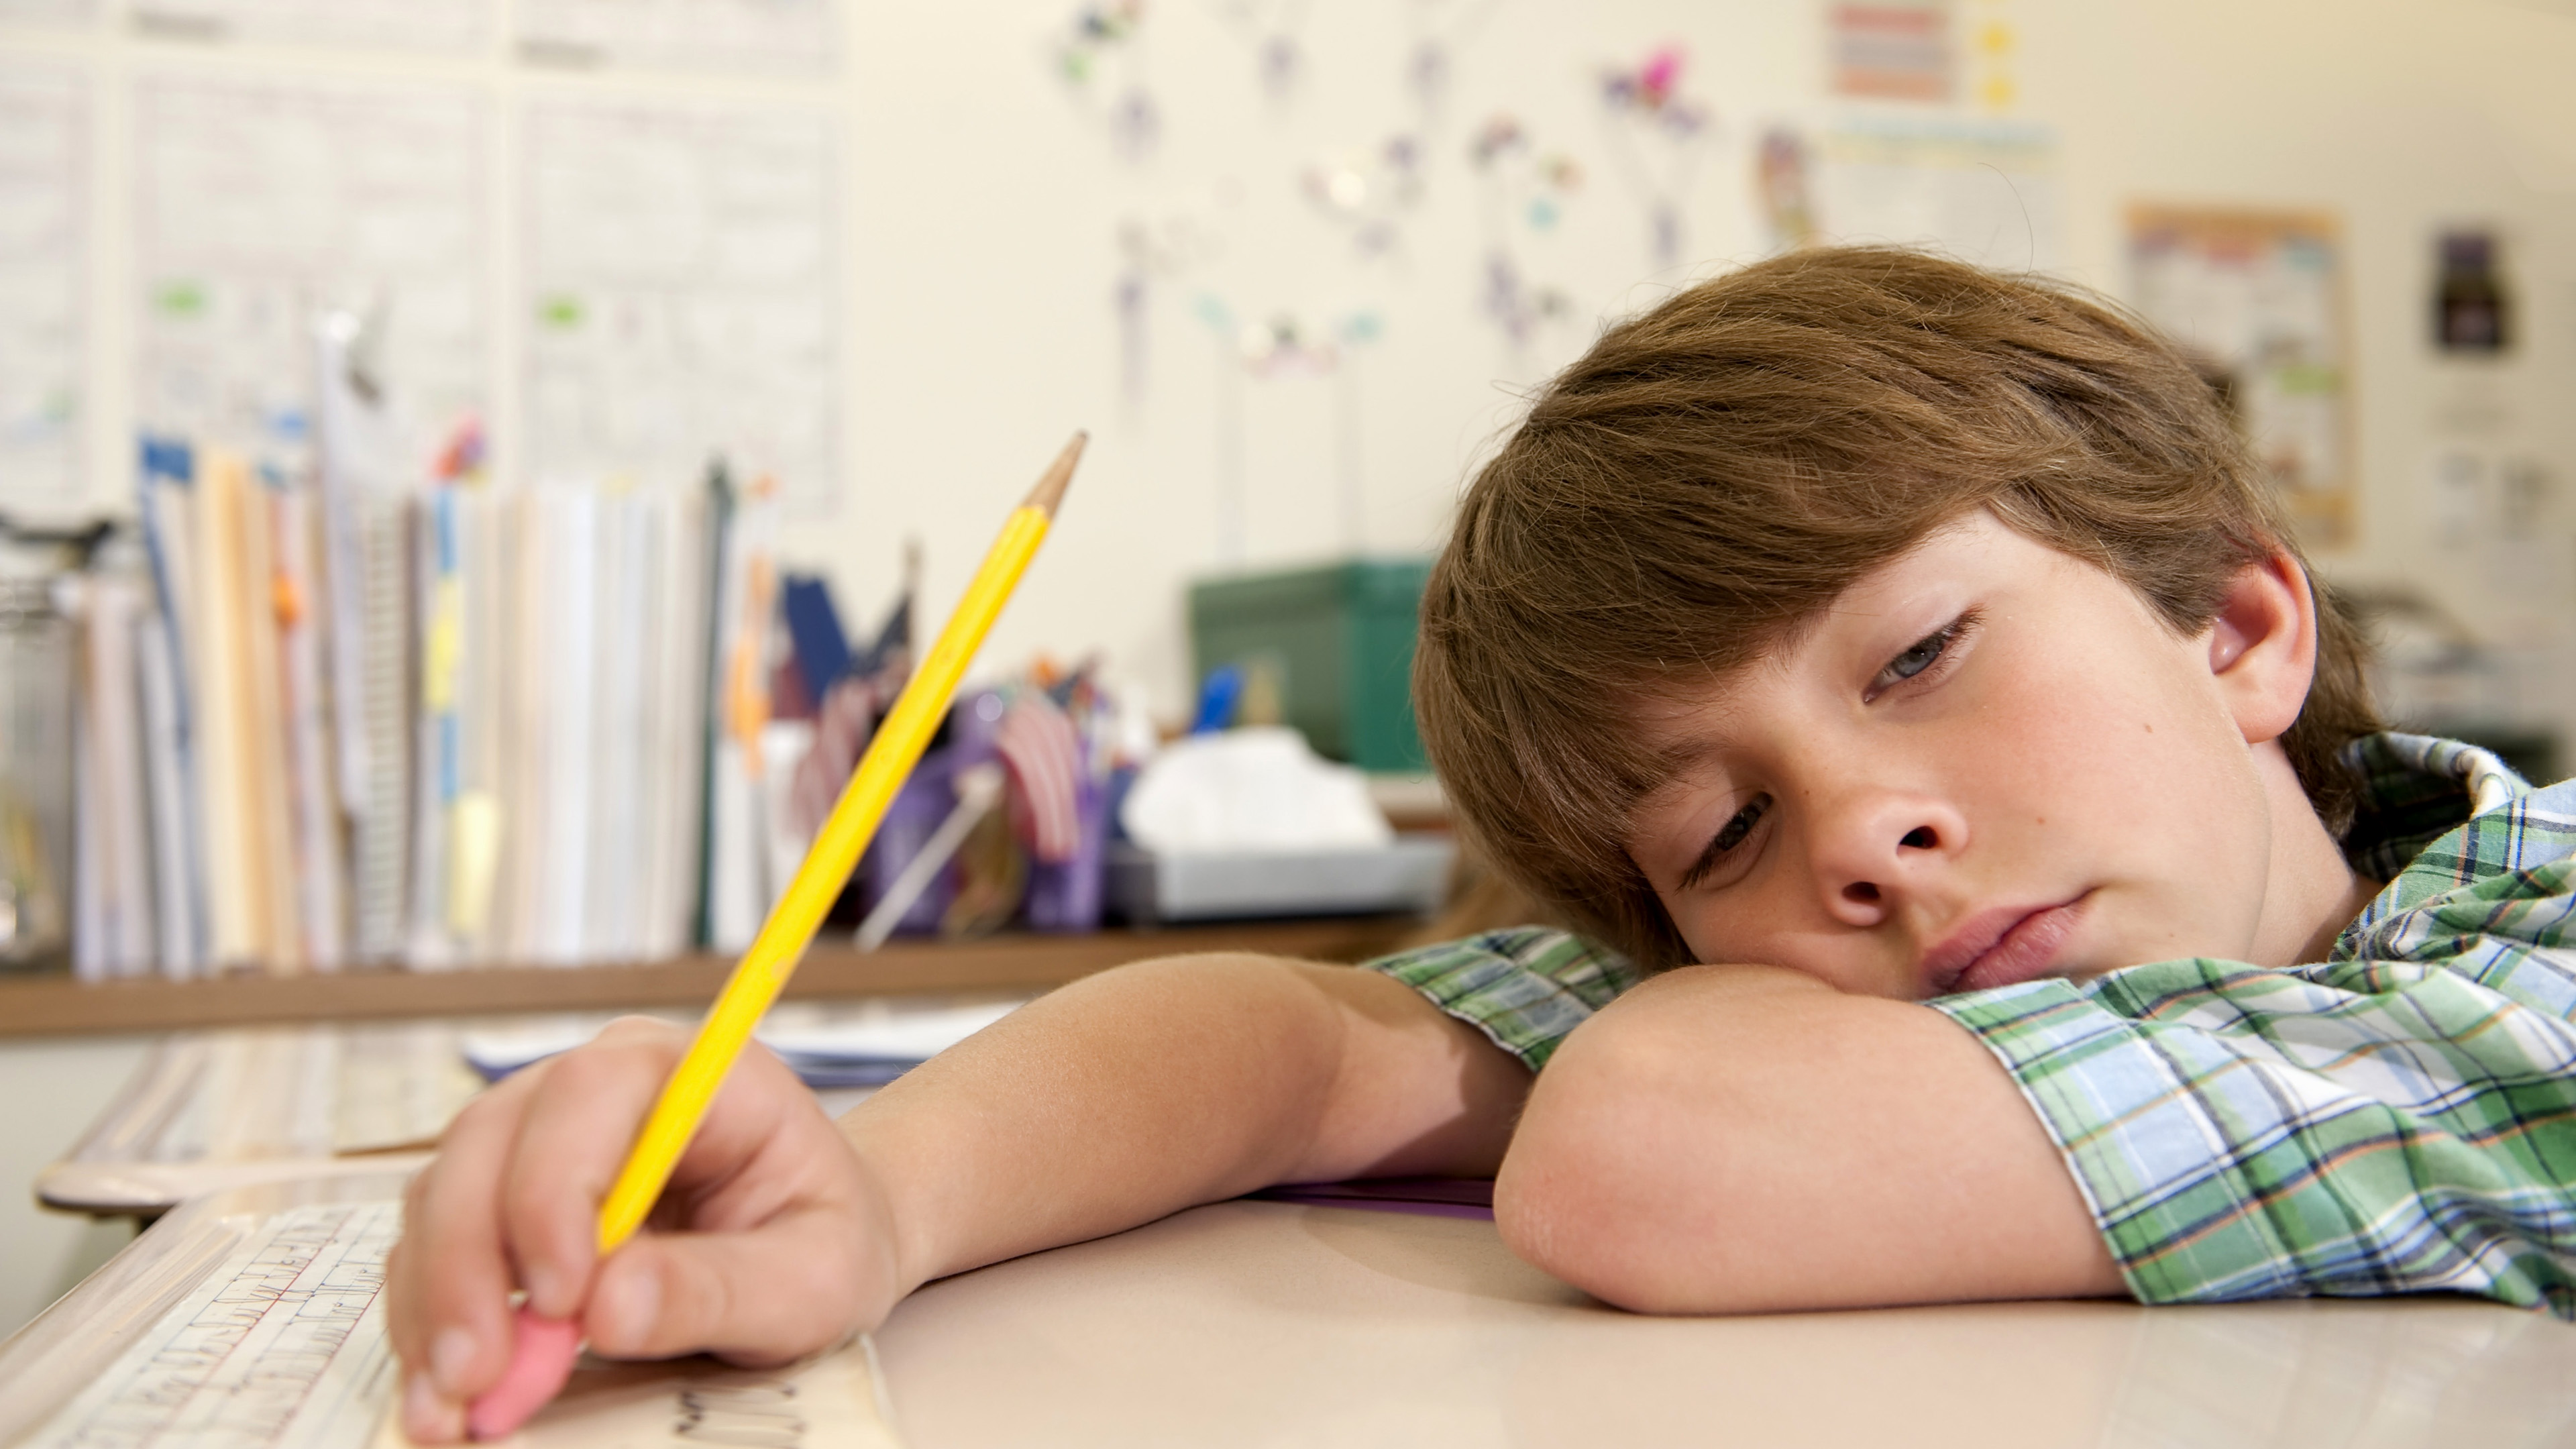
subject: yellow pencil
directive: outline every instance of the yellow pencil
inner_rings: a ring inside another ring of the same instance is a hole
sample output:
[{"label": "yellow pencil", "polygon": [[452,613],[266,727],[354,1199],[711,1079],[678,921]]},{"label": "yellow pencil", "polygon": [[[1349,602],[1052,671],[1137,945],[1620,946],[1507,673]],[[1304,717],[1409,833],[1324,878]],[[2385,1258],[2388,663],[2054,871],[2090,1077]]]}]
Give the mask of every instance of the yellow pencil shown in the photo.
[{"label": "yellow pencil", "polygon": [[[789,884],[732,974],[639,1133],[622,1170],[601,1205],[596,1243],[603,1258],[627,1242],[650,1212],[725,1076],[798,963],[894,798],[930,742],[966,669],[1041,543],[1088,437],[1077,431],[1005,525],[953,614],[884,720]],[[510,1433],[561,1387],[579,1345],[569,1325],[547,1324],[522,1311],[512,1365],[501,1383],[472,1406],[468,1425],[478,1440]]]}]

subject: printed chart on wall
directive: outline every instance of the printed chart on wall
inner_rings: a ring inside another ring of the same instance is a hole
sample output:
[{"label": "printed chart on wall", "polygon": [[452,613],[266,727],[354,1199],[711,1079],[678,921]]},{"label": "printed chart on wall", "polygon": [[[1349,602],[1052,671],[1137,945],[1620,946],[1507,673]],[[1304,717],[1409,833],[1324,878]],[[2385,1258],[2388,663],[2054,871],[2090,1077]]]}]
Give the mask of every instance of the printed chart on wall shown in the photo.
[{"label": "printed chart on wall", "polygon": [[835,72],[840,22],[835,0],[520,0],[515,9],[518,48],[523,59],[565,66],[626,66],[822,78]]},{"label": "printed chart on wall", "polygon": [[95,22],[99,8],[97,0],[0,0],[0,22],[57,25],[87,25]]},{"label": "printed chart on wall", "polygon": [[84,238],[88,88],[78,77],[35,67],[0,67],[0,506],[77,507],[81,501],[81,403],[86,352]]},{"label": "printed chart on wall", "polygon": [[194,40],[234,40],[371,47],[452,53],[472,51],[483,42],[489,0],[134,0],[130,17],[137,32],[147,35]]},{"label": "printed chart on wall", "polygon": [[774,478],[791,510],[807,516],[828,509],[839,484],[836,207],[832,124],[822,113],[554,103],[532,107],[527,117],[527,432],[534,477],[692,478],[720,455],[740,479]]},{"label": "printed chart on wall", "polygon": [[2034,123],[1963,117],[1867,117],[1852,117],[1828,129],[1816,149],[1818,164],[1811,191],[1821,230],[1839,241],[1931,245],[1965,261],[2006,270],[2050,271],[2064,265],[2063,213],[2053,130]]},{"label": "printed chart on wall", "polygon": [[396,411],[416,430],[407,441],[419,455],[437,434],[483,406],[484,337],[475,249],[480,223],[481,119],[473,97],[461,91],[376,85],[364,89],[146,76],[138,85],[136,108],[138,421],[144,428],[232,444],[266,456],[297,455],[309,433],[314,316],[332,304],[383,310],[386,326],[385,375],[402,380]]},{"label": "printed chart on wall", "polygon": [[2326,548],[2350,543],[2356,526],[2356,486],[2349,442],[2347,338],[2343,312],[2339,228],[2330,215],[2138,206],[2128,213],[2133,302],[2142,314],[2188,350],[2221,393],[2263,467],[2284,491],[2304,540]]}]

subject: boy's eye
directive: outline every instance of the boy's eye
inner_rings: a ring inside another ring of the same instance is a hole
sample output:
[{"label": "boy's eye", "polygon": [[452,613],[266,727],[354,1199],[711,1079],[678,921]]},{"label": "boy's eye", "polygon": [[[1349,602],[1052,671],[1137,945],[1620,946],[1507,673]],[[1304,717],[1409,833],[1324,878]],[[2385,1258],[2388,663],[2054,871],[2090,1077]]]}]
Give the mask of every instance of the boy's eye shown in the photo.
[{"label": "boy's eye", "polygon": [[1681,883],[1685,889],[1695,886],[1711,872],[1722,857],[1740,845],[1767,814],[1773,802],[1768,794],[1758,794],[1727,821],[1684,874]]},{"label": "boy's eye", "polygon": [[1939,661],[1971,621],[1964,616],[1919,640],[1891,660],[1872,682],[1869,692],[1873,695],[1921,675]]}]

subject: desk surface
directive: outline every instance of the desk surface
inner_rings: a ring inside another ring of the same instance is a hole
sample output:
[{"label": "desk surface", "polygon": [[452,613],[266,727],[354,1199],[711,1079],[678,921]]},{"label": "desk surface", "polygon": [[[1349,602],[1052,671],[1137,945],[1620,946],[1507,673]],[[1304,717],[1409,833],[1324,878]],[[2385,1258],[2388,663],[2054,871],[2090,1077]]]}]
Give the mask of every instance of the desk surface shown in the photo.
[{"label": "desk surface", "polygon": [[[1023,1258],[930,1285],[903,1304],[875,1337],[895,1429],[907,1447],[1300,1445],[1707,1444],[2006,1449],[2022,1446],[2480,1446],[2563,1445],[2576,1430],[2576,1329],[2543,1316],[2460,1299],[2301,1302],[2151,1310],[2117,1303],[2038,1303],[1729,1319],[1652,1319],[1606,1310],[1510,1257],[1486,1221],[1240,1201],[1200,1208],[1119,1236]],[[175,1212],[0,1350],[0,1445],[32,1425],[150,1327],[261,1215],[298,1202],[389,1196],[398,1176],[221,1193]]]},{"label": "desk surface", "polygon": [[1604,1308],[1510,1256],[1489,1222],[1237,1201],[1198,1209],[1126,1234],[1005,1263],[925,1287],[876,1336],[897,1426],[909,1448],[1261,1445],[1711,1444],[2003,1449],[2019,1446],[2506,1446],[2563,1444],[2576,1434],[2576,1326],[2468,1299],[2309,1301],[2152,1310],[2125,1303],[2036,1303],[1727,1319],[1645,1318]]}]

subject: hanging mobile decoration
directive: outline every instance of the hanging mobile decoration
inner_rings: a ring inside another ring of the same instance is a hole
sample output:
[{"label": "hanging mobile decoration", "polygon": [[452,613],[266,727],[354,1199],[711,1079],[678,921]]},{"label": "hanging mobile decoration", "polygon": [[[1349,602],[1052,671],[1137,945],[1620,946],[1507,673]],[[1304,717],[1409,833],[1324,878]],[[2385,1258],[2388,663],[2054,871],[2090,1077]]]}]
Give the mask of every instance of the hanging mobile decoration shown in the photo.
[{"label": "hanging mobile decoration", "polygon": [[1435,131],[1453,81],[1456,54],[1499,6],[1499,0],[1411,0],[1410,13],[1415,37],[1406,63],[1405,82],[1416,108],[1420,129],[1427,135]]},{"label": "hanging mobile decoration", "polygon": [[1217,233],[1190,211],[1177,211],[1157,219],[1135,214],[1122,217],[1117,226],[1118,272],[1112,288],[1117,317],[1122,398],[1130,409],[1142,407],[1148,391],[1153,301],[1158,291],[1223,250]]},{"label": "hanging mobile decoration", "polygon": [[1524,239],[1553,232],[1584,177],[1579,164],[1563,153],[1540,154],[1522,124],[1512,115],[1498,114],[1484,123],[1467,149],[1480,181],[1487,245],[1480,308],[1503,334],[1515,356],[1522,352],[1540,326],[1570,316],[1571,301],[1559,287],[1531,282],[1520,258]]},{"label": "hanging mobile decoration", "polygon": [[1414,134],[1407,132],[1391,135],[1369,153],[1312,164],[1303,174],[1303,188],[1310,201],[1330,220],[1347,229],[1360,256],[1375,259],[1398,251],[1403,223],[1422,198],[1424,184],[1422,147]]},{"label": "hanging mobile decoration", "polygon": [[1361,543],[1361,511],[1364,489],[1355,363],[1357,354],[1381,338],[1384,322],[1375,310],[1359,309],[1317,326],[1293,311],[1277,310],[1261,321],[1245,321],[1224,298],[1203,291],[1196,300],[1196,314],[1211,334],[1216,375],[1215,464],[1215,559],[1221,566],[1243,563],[1246,553],[1244,390],[1247,383],[1335,380],[1336,458],[1345,546],[1356,551]]},{"label": "hanging mobile decoration", "polygon": [[1275,106],[1287,106],[1305,75],[1306,59],[1299,37],[1308,8],[1307,0],[1211,0],[1222,22],[1253,45],[1258,76],[1265,97]]},{"label": "hanging mobile decoration", "polygon": [[1144,82],[1140,32],[1145,18],[1144,0],[1095,0],[1080,7],[1051,44],[1054,70],[1066,86],[1104,124],[1121,159],[1136,163],[1151,154],[1160,138],[1160,107]]},{"label": "hanging mobile decoration", "polygon": [[1635,68],[1609,68],[1601,74],[1601,90],[1611,137],[1611,150],[1630,186],[1647,205],[1654,258],[1660,268],[1680,262],[1684,247],[1682,206],[1704,150],[1714,134],[1713,117],[1703,105],[1681,94],[1680,84],[1685,58],[1680,46],[1669,44],[1656,48]]}]

